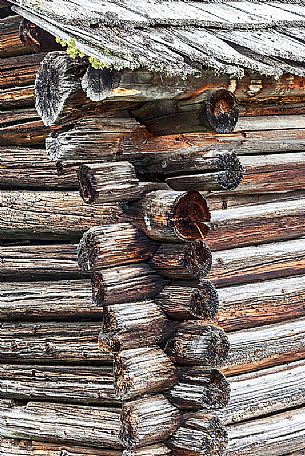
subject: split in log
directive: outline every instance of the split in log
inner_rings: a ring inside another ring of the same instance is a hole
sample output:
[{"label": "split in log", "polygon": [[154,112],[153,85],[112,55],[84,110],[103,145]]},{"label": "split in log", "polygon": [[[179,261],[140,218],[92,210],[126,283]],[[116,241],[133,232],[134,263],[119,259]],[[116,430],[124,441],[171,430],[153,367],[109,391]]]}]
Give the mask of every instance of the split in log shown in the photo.
[{"label": "split in log", "polygon": [[43,145],[46,138],[50,132],[50,129],[44,126],[40,120],[35,109],[29,108],[27,109],[12,111],[0,111],[0,145],[3,146],[34,146]]},{"label": "split in log", "polygon": [[214,211],[212,214],[211,229],[207,236],[207,240],[209,247],[213,250],[218,250],[256,244],[262,242],[269,242],[296,238],[304,235],[305,221],[305,198],[299,198],[293,201],[279,202],[246,207],[240,207],[224,210]]},{"label": "split in log", "polygon": [[42,62],[40,70],[37,75],[35,84],[36,98],[36,108],[38,113],[42,119],[44,124],[48,126],[63,123],[74,116],[76,111],[81,108],[83,112],[89,102],[82,90],[80,80],[86,70],[86,64],[79,60],[74,60],[64,51],[49,52]]},{"label": "split in log", "polygon": [[1,162],[0,173],[0,186],[3,188],[8,187],[9,189],[18,188],[57,189],[71,189],[75,188],[76,180],[66,176],[65,175],[59,176],[55,164],[51,162],[45,155],[45,151],[41,149],[8,147],[0,147]]},{"label": "split in log", "polygon": [[134,166],[131,163],[124,161],[112,163],[97,163],[86,165],[81,165],[78,172],[79,180],[80,195],[86,203],[95,204],[106,202],[125,202],[139,199],[149,192],[161,186],[161,184],[155,183],[148,183],[140,182],[136,174]]},{"label": "split in log", "polygon": [[238,284],[256,282],[264,280],[279,278],[287,276],[293,276],[305,273],[305,238],[258,245],[248,247],[244,247],[214,252],[211,272],[209,274],[209,278],[218,288]]},{"label": "split in log", "polygon": [[159,347],[151,346],[152,347],[124,350],[114,355],[115,392],[117,397],[124,401],[132,399],[142,395],[157,393],[171,388],[177,380],[175,367],[169,358]]},{"label": "split in log", "polygon": [[[65,453],[65,456],[122,456],[122,452],[118,450],[101,449],[66,445],[67,444],[59,444],[40,442],[26,440],[8,439],[0,437],[0,456],[61,456]],[[165,452],[160,454],[160,456],[166,456],[170,454]],[[143,456],[147,456],[144,453]]]},{"label": "split in log", "polygon": [[245,372],[249,372],[268,367],[298,360],[304,357],[305,353],[305,331],[304,329],[305,317],[252,329],[247,329],[230,333],[228,336],[230,344],[230,351],[223,370],[227,374],[233,375]]},{"label": "split in log", "polygon": [[194,240],[200,240],[207,235],[209,228],[209,223],[211,216],[205,199],[197,192],[177,192],[173,191],[159,190],[148,194],[138,202],[129,204],[129,213],[134,223],[138,225],[151,238],[156,240],[165,241]]},{"label": "split in log", "polygon": [[93,226],[105,223],[113,223],[123,218],[123,214],[120,205],[116,203],[92,206],[89,206],[84,203],[77,192],[43,191],[7,191],[0,191],[0,229],[1,237],[5,239],[17,238],[26,239],[78,239],[82,234],[86,230]]},{"label": "split in log", "polygon": [[305,390],[305,360],[282,365],[275,367],[264,369],[251,373],[229,378],[231,389],[231,397],[230,402],[227,408],[219,413],[221,419],[227,423],[233,423],[256,418],[260,416],[267,415],[289,409],[295,408],[304,404]]},{"label": "split in log", "polygon": [[159,102],[153,102],[147,103],[138,109],[133,111],[134,116],[147,126],[148,130],[157,135],[164,135],[180,133],[205,132],[214,131],[221,134],[227,133],[231,133],[234,129],[237,123],[239,115],[239,110],[237,105],[237,101],[233,93],[225,89],[218,89],[205,92],[205,101],[200,103],[186,102],[180,102],[173,100],[167,100]]},{"label": "split in log", "polygon": [[208,414],[201,414],[200,419],[192,418],[187,419],[185,422],[169,440],[168,445],[175,456],[222,456],[227,448],[228,442],[228,436],[226,431],[220,420],[216,416]]},{"label": "split in log", "polygon": [[212,255],[210,250],[206,244],[202,241],[198,241],[194,242],[188,242],[181,244],[177,244],[173,243],[169,244],[161,244],[151,260],[151,265],[164,277],[172,279],[201,279],[209,273],[212,263]]},{"label": "split in log", "polygon": [[171,402],[180,409],[191,411],[205,409],[203,410],[211,411],[221,409],[228,406],[230,398],[230,386],[224,375],[219,370],[214,369],[191,368],[187,370],[179,370],[179,381],[166,395]]},{"label": "split in log", "polygon": [[157,304],[152,301],[142,301],[123,304],[116,304],[104,306],[103,311],[103,324],[102,329],[99,335],[99,348],[104,352],[118,352],[125,349],[137,348],[160,344],[170,337],[174,331],[174,324],[166,318],[165,314]]},{"label": "split in log", "polygon": [[24,46],[20,39],[19,34],[19,30],[20,22],[22,18],[17,15],[12,15],[0,20],[0,27],[1,31],[0,40],[0,58],[4,58],[8,57],[21,55],[28,54],[35,52],[35,48],[28,48]]},{"label": "split in log", "polygon": [[170,456],[171,452],[169,448],[160,442],[159,444],[154,445],[142,448],[126,450],[124,450],[122,456]]},{"label": "split in log", "polygon": [[0,283],[0,319],[6,321],[23,320],[34,320],[41,319],[48,320],[52,319],[59,320],[79,320],[88,319],[101,320],[103,316],[103,311],[91,302],[91,288],[90,279],[85,280],[60,280],[49,282],[33,282],[26,284],[22,282]]},{"label": "split in log", "polygon": [[224,331],[218,327],[201,323],[192,322],[184,324],[166,344],[165,348],[165,352],[178,363],[184,365],[200,365],[216,367],[225,363],[228,354],[230,346],[228,338]]},{"label": "split in log", "polygon": [[20,39],[23,44],[27,47],[36,52],[45,52],[57,50],[62,50],[62,46],[58,43],[56,41],[55,37],[49,33],[27,19],[23,18],[20,24],[19,33]]},{"label": "split in log", "polygon": [[219,303],[218,294],[215,288],[209,280],[202,279],[199,284],[192,286],[186,285],[182,286],[179,282],[164,287],[162,291],[156,296],[155,301],[170,318],[175,320],[210,319],[215,317],[218,311]]},{"label": "split in log", "polygon": [[144,235],[139,229],[128,223],[120,223],[110,225],[96,226],[85,233],[80,242],[78,252],[78,259],[81,270],[86,272],[91,271],[97,271],[102,268],[140,262],[149,259],[157,248],[156,244]]},{"label": "split in log", "polygon": [[235,193],[250,193],[285,192],[301,190],[305,188],[305,152],[294,152],[292,153],[286,153],[251,156],[240,156],[239,159],[244,167],[245,173],[244,177],[239,187],[235,189]]},{"label": "split in log", "polygon": [[300,450],[304,450],[305,428],[305,409],[301,408],[295,410],[282,413],[251,421],[244,423],[233,425],[227,427],[229,443],[226,456],[256,456],[261,453],[267,454],[271,456],[280,456]]},{"label": "split in log", "polygon": [[0,282],[13,281],[21,281],[56,280],[79,279],[85,276],[79,269],[77,261],[77,245],[71,244],[47,244],[45,245],[27,245],[0,247]]},{"label": "split in log", "polygon": [[120,408],[89,407],[77,405],[65,405],[56,403],[40,402],[29,402],[25,405],[17,405],[14,401],[8,400],[0,400],[0,409],[1,437],[7,438],[30,439],[39,439],[53,442],[66,443],[104,448],[121,449],[121,443],[118,436],[120,428]]},{"label": "split in log", "polygon": [[120,439],[125,447],[130,448],[134,448],[146,446],[159,442],[163,442],[172,434],[176,431],[180,424],[180,412],[162,395],[149,396],[133,401],[123,403],[121,418],[122,424],[120,431]]},{"label": "split in log", "polygon": [[16,87],[29,86],[34,85],[36,74],[39,69],[39,65],[43,58],[45,54],[41,53],[37,54],[26,55],[11,57],[5,59],[1,59],[0,64],[0,89]]},{"label": "split in log", "polygon": [[108,405],[119,405],[119,401],[116,397],[114,389],[114,378],[112,366],[87,367],[60,365],[24,365],[0,364],[0,393],[2,398],[12,398],[25,400],[29,398],[33,400],[66,402],[73,403]]},{"label": "split in log", "polygon": [[37,322],[33,323],[0,323],[0,361],[5,362],[38,363],[59,362],[79,364],[101,365],[111,363],[113,358],[110,354],[102,353],[98,348],[98,333],[100,329],[100,324],[96,322],[75,322],[71,323],[55,322]]},{"label": "split in log", "polygon": [[305,276],[301,276],[265,281],[253,284],[248,284],[224,288],[218,290],[219,300],[220,304],[218,313],[215,318],[215,323],[230,331],[278,322],[302,316],[305,316]]},{"label": "split in log", "polygon": [[[155,297],[161,290],[166,283],[148,264],[136,264],[131,265],[107,268],[92,274],[92,300],[95,305],[102,306],[131,302],[141,299],[150,299]],[[1,247],[0,249],[0,259],[1,257]],[[1,262],[0,264],[0,272],[1,270]]]}]

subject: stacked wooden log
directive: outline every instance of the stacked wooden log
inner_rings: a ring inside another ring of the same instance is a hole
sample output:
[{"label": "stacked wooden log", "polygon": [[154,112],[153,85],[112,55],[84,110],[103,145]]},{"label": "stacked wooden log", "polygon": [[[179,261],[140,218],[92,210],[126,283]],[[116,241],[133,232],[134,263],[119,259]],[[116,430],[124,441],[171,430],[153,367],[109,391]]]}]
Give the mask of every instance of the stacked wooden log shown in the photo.
[{"label": "stacked wooden log", "polygon": [[[1,382],[0,427],[4,454],[36,455],[83,454],[119,456],[222,455],[228,442],[229,456],[256,455],[257,449],[281,456],[304,449],[304,390],[302,381],[305,344],[304,325],[304,205],[303,156],[305,124],[299,108],[302,86],[287,89],[287,80],[271,81],[254,95],[247,86],[254,81],[242,81],[236,90],[241,115],[236,132],[231,132],[237,120],[236,100],[213,79],[214,93],[202,93],[200,99],[154,102],[163,89],[159,78],[146,79],[140,74],[93,71],[86,60],[72,61],[65,53],[57,51],[46,57],[37,78],[38,110],[52,132],[47,141],[47,152],[58,168],[41,157],[41,150],[20,151],[10,145],[40,144],[47,128],[39,124],[20,127],[16,118],[2,134],[6,164],[0,172],[3,179],[1,231],[4,241],[1,279],[11,278],[16,267],[15,285],[5,284],[1,320]],[[50,67],[69,90],[62,92],[61,84],[52,87],[60,97],[45,97]],[[79,245],[79,263],[83,272],[77,272],[74,245],[88,228]],[[19,119],[32,115],[30,109],[18,111]],[[7,191],[9,186],[28,189],[22,193]],[[9,245],[15,232],[20,245]],[[84,203],[75,195],[79,185]],[[37,191],[40,178],[45,191]],[[240,184],[243,164],[246,178]],[[26,291],[23,282],[33,280]],[[62,191],[52,190],[58,182]],[[44,239],[44,245],[37,245],[37,239]],[[137,104],[144,100],[151,100],[150,104]],[[263,415],[279,413],[272,418]],[[227,407],[231,387],[231,402]],[[294,430],[287,431],[290,422]],[[26,206],[26,220],[22,215]]]}]

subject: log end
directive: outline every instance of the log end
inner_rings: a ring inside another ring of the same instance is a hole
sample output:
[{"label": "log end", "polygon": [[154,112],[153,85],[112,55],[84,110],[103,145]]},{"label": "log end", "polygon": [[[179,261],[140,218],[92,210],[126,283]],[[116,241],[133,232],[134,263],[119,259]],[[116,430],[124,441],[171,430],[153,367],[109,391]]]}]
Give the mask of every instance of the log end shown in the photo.
[{"label": "log end", "polygon": [[213,285],[209,280],[204,280],[202,279],[199,286],[193,289],[190,304],[190,311],[194,317],[204,319],[214,319],[219,309],[219,299],[217,291]]},{"label": "log end", "polygon": [[178,237],[184,240],[200,240],[207,235],[209,231],[209,227],[208,223],[211,219],[211,215],[206,201],[199,192],[194,191],[190,191],[183,194],[177,201],[174,208],[172,222],[176,233]]},{"label": "log end", "polygon": [[92,294],[92,301],[95,305],[100,306],[102,306],[104,302],[105,296],[105,286],[103,278],[103,274],[97,272],[93,272],[91,276]]},{"label": "log end", "polygon": [[172,449],[174,454],[178,456],[192,455],[193,456],[220,456],[224,454],[228,444],[228,435],[223,425],[217,416],[205,414],[197,414],[200,416],[189,418],[168,441],[168,446]]},{"label": "log end", "polygon": [[58,50],[62,49],[61,44],[57,43],[55,37],[27,19],[23,18],[20,24],[19,31],[19,36],[21,41],[25,46],[29,48],[34,52],[44,52]]},{"label": "log end", "polygon": [[236,98],[233,93],[225,89],[214,90],[209,92],[206,104],[206,111],[207,119],[211,127],[214,131],[218,133],[223,134],[231,133],[234,129],[237,123],[239,115],[239,111],[238,104]]},{"label": "log end", "polygon": [[78,174],[79,183],[80,195],[84,202],[88,204],[94,203],[98,195],[96,188],[97,182],[96,182],[94,169],[90,168],[92,167],[84,164],[79,167]]},{"label": "log end", "polygon": [[79,243],[77,252],[78,258],[78,264],[82,272],[90,272],[94,264],[94,258],[96,257],[97,251],[95,243],[95,228],[91,228],[83,235]]},{"label": "log end", "polygon": [[218,174],[218,182],[220,190],[232,190],[238,187],[242,180],[244,175],[244,169],[240,161],[235,153],[231,153],[227,152],[227,153],[218,154],[217,156],[220,162],[220,167],[224,172]]},{"label": "log end", "polygon": [[82,88],[86,95],[91,101],[98,102],[105,100],[111,94],[113,83],[113,71],[107,68],[103,69],[96,69],[91,66],[89,66],[81,82]]},{"label": "log end", "polygon": [[71,114],[73,110],[73,99],[80,98],[81,90],[81,86],[80,79],[84,71],[84,66],[77,60],[72,59],[66,52],[58,51],[48,53],[41,63],[40,69],[36,77],[35,85],[36,99],[36,109],[46,126],[55,125],[59,123],[64,112],[68,108]]},{"label": "log end", "polygon": [[190,276],[199,279],[206,276],[210,272],[212,265],[212,254],[210,250],[206,244],[202,241],[197,241],[195,242],[187,243],[184,253],[184,265]]}]

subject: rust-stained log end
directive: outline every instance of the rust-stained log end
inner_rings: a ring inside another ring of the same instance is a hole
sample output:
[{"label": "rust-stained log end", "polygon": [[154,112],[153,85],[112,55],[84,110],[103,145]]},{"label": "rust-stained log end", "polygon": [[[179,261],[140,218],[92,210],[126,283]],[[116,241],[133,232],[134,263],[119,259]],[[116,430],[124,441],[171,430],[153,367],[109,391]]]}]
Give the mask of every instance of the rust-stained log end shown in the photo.
[{"label": "rust-stained log end", "polygon": [[187,240],[200,240],[207,235],[209,231],[209,227],[208,223],[211,219],[211,215],[206,201],[199,192],[193,191],[189,191],[181,196],[177,201],[173,213],[173,223],[175,232],[180,239]]}]

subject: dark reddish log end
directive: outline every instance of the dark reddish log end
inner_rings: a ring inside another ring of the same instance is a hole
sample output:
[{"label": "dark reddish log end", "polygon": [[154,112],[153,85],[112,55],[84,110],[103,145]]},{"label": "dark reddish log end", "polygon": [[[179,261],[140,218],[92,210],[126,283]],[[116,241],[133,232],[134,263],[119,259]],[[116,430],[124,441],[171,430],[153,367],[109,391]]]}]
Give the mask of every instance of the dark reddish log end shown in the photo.
[{"label": "dark reddish log end", "polygon": [[94,170],[93,170],[88,166],[83,164],[79,167],[78,174],[80,194],[85,203],[89,204],[94,202],[98,194],[96,191],[96,182]]},{"label": "dark reddish log end", "polygon": [[206,201],[199,192],[191,191],[183,195],[178,201],[174,209],[173,220],[174,228],[179,238],[186,240],[200,240],[208,234],[209,230],[209,225],[206,223],[211,221],[211,215]]},{"label": "dark reddish log end", "polygon": [[239,115],[239,111],[238,104],[236,98],[233,93],[225,89],[220,89],[218,90],[213,90],[208,94],[208,98],[206,104],[206,112],[208,121],[210,125],[215,132],[223,134],[230,133],[233,131],[237,123]]},{"label": "dark reddish log end", "polygon": [[22,43],[27,47],[31,49],[35,52],[44,52],[58,50],[62,50],[61,44],[57,43],[55,37],[27,19],[23,18],[20,24],[19,32],[19,36]]}]

